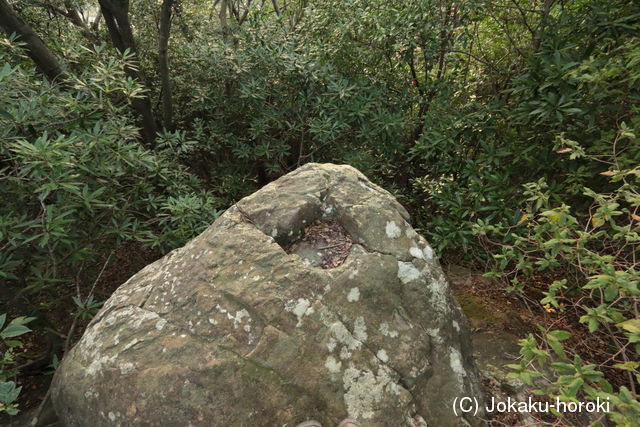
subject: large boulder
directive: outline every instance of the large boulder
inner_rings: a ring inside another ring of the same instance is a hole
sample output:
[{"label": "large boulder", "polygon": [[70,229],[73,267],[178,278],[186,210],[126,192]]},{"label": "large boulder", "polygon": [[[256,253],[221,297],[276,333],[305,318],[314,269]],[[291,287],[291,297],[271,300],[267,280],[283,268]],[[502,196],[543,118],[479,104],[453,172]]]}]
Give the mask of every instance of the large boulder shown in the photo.
[{"label": "large boulder", "polygon": [[232,206],[198,237],[137,273],[114,293],[90,324],[81,340],[62,361],[53,380],[52,399],[64,425],[220,425],[233,426],[292,425],[313,418],[333,427],[344,417],[353,417],[367,426],[479,425],[479,417],[457,418],[451,405],[456,397],[482,395],[472,357],[467,323],[455,300],[431,247],[409,224],[409,214],[392,196],[352,167],[327,164],[307,164]]}]

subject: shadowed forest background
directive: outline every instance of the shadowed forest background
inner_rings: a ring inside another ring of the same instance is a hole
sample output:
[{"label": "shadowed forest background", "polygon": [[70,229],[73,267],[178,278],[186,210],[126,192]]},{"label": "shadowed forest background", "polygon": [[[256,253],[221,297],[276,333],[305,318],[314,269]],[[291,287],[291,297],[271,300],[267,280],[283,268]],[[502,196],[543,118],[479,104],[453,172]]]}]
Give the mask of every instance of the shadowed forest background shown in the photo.
[{"label": "shadowed forest background", "polygon": [[[444,261],[475,266],[497,280],[529,311],[540,313],[545,322],[521,340],[521,359],[511,367],[513,376],[537,386],[541,394],[571,400],[609,396],[615,411],[597,422],[633,426],[640,417],[640,318],[639,314],[640,172],[640,4],[630,0],[134,0],[0,0],[0,177],[0,304],[0,414],[39,405],[54,367],[112,291],[140,268],[196,236],[229,206],[269,182],[307,162],[347,163],[393,193],[411,213],[413,223],[430,241]],[[20,390],[21,385],[35,383],[35,391]]]}]

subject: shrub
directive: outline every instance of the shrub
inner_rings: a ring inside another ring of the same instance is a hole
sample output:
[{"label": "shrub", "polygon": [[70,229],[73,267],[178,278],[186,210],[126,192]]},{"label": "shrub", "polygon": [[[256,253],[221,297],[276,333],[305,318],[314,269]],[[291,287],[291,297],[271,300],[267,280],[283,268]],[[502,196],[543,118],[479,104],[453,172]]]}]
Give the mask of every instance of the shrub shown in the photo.
[{"label": "shrub", "polygon": [[15,379],[18,372],[15,368],[15,349],[22,347],[22,342],[14,338],[16,338],[32,331],[25,325],[35,319],[31,317],[17,317],[13,319],[5,326],[7,314],[5,313],[0,315],[0,340],[4,351],[0,359],[0,413],[5,412],[9,415],[16,415],[19,411],[16,402],[22,387],[16,387],[16,382],[8,380]]},{"label": "shrub", "polygon": [[129,53],[116,54],[99,45],[91,50],[84,49],[82,55],[91,57],[91,65],[79,73],[68,72],[65,85],[53,85],[45,81],[18,55],[15,41],[3,40],[0,46],[0,111],[0,159],[2,204],[0,210],[0,277],[30,291],[53,289],[66,283],[94,278],[99,259],[125,241],[134,240],[166,250],[180,245],[206,227],[219,214],[217,201],[178,160],[187,144],[179,134],[165,134],[160,149],[152,152],[141,146],[127,101],[143,92],[139,84],[125,76],[124,67],[133,65]]},{"label": "shrub", "polygon": [[[584,195],[593,201],[587,211],[577,210],[566,204],[554,202],[544,179],[525,185],[526,205],[522,207],[524,213],[518,226],[491,225],[481,220],[475,225],[475,232],[484,238],[487,243],[499,241],[501,246],[494,249],[495,269],[493,276],[509,278],[513,290],[523,290],[530,274],[547,271],[561,271],[565,277],[550,283],[540,303],[548,309],[578,313],[580,323],[584,324],[592,338],[605,344],[607,349],[601,366],[586,365],[578,355],[569,358],[562,343],[572,335],[565,331],[543,331],[540,343],[532,335],[522,340],[520,364],[511,366],[518,377],[531,385],[536,378],[546,378],[539,392],[571,401],[581,398],[608,398],[615,409],[609,417],[619,425],[632,425],[640,416],[640,403],[637,399],[636,386],[640,380],[640,320],[638,312],[640,273],[638,269],[640,249],[640,165],[619,161],[615,151],[610,158],[610,168],[602,173],[614,189],[608,193],[599,193],[584,187]],[[636,141],[635,135],[623,122],[612,145],[623,144],[624,139]],[[585,154],[578,144],[558,150],[565,154],[595,160],[603,160]],[[626,378],[626,384],[615,389],[607,379],[614,377]]]}]

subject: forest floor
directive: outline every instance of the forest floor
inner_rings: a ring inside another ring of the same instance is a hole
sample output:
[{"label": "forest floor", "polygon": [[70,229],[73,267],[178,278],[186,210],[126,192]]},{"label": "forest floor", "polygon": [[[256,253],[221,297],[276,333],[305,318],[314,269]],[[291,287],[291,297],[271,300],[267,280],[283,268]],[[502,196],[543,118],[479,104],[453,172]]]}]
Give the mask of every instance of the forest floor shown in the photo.
[{"label": "forest floor", "polygon": [[[597,349],[589,349],[589,337],[585,335],[573,314],[556,312],[539,304],[544,287],[553,281],[553,276],[538,276],[533,278],[524,295],[506,291],[503,283],[483,277],[481,272],[451,264],[444,267],[458,301],[468,319],[473,335],[476,359],[482,368],[491,366],[504,373],[500,368],[506,363],[516,363],[519,348],[516,341],[528,334],[539,334],[538,324],[547,329],[563,329],[571,331],[574,336],[567,344],[588,361],[597,360]],[[17,380],[23,389],[18,401],[21,413],[12,419],[12,425],[24,425],[36,411],[47,391],[52,378],[53,368],[50,364],[51,339],[46,332],[39,330],[23,337],[24,347],[18,358],[18,365],[25,365]],[[100,278],[96,290],[96,300],[104,301],[133,274],[159,257],[157,252],[146,250],[134,243],[123,246],[116,254]],[[65,336],[73,320],[74,307],[70,304],[61,304],[60,301],[71,301],[74,289],[69,289],[68,295],[58,295],[56,304],[52,304],[49,296],[41,296],[43,304],[49,304],[47,324],[56,325],[59,342]],[[577,419],[560,421],[551,417],[520,419],[514,414],[491,414],[488,420],[491,426],[544,424],[563,425],[580,425],[585,421]],[[504,377],[488,374],[483,368],[483,381],[487,398],[505,399],[508,394],[515,391],[503,383]],[[80,321],[73,334],[72,343],[80,338],[89,321]],[[43,412],[44,419],[53,415],[49,404]],[[10,419],[0,415],[0,425],[10,425]],[[43,356],[49,357],[45,362]]]},{"label": "forest floor", "polygon": [[[504,282],[484,277],[482,272],[450,263],[444,269],[457,299],[469,322],[474,346],[474,356],[480,371],[487,401],[492,397],[504,401],[509,397],[521,402],[531,396],[533,401],[541,401],[541,397],[532,393],[533,388],[507,378],[508,370],[504,365],[518,363],[520,347],[517,342],[529,334],[537,336],[547,331],[559,329],[569,331],[573,336],[564,343],[569,353],[578,354],[587,363],[600,364],[606,360],[607,354],[601,343],[588,333],[583,325],[579,323],[579,312],[561,311],[540,304],[545,289],[562,274],[540,274],[530,277],[522,293],[508,291]],[[584,415],[567,415],[564,419],[548,414],[532,414],[523,416],[513,413],[488,413],[489,426],[540,426],[544,425],[563,426],[579,426],[590,425],[594,420]],[[624,378],[608,378],[613,383],[624,384]]]}]

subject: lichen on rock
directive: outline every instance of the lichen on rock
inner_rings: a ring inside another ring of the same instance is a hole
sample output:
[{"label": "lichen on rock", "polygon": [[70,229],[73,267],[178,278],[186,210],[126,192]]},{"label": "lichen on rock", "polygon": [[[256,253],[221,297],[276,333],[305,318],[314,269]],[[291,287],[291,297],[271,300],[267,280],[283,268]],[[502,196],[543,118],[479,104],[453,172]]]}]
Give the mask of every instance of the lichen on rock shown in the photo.
[{"label": "lichen on rock", "polygon": [[431,247],[410,225],[408,212],[390,195],[352,167],[327,164],[307,164],[236,203],[198,237],[147,267],[118,288],[90,324],[80,342],[65,356],[53,379],[52,399],[63,424],[92,426],[141,424],[156,425],[292,425],[313,418],[332,426],[344,417],[354,417],[368,426],[409,425],[480,425],[478,417],[456,418],[450,405],[455,397],[482,395],[470,350],[468,326],[450,290]]}]

